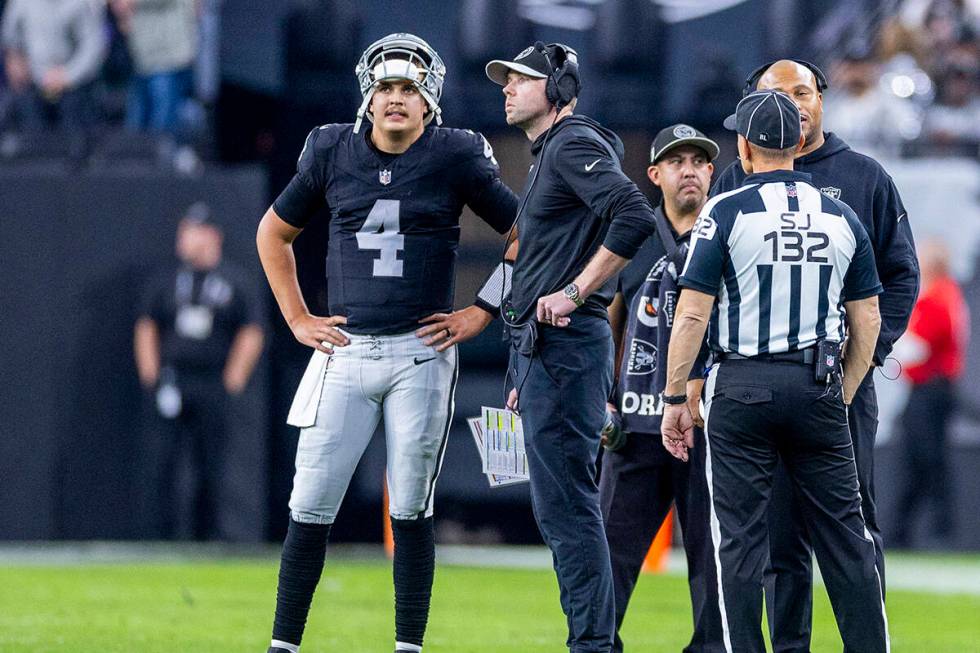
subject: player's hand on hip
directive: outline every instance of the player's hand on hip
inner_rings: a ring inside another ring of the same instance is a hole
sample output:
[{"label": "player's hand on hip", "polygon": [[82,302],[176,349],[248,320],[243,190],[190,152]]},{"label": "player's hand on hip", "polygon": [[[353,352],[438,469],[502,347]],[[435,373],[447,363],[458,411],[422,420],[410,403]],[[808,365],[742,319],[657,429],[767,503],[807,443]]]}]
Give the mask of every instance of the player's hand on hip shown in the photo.
[{"label": "player's hand on hip", "polygon": [[688,458],[688,450],[693,447],[693,429],[694,425],[693,418],[686,404],[666,404],[664,410],[661,425],[662,440],[665,447],[674,457],[686,462]]},{"label": "player's hand on hip", "polygon": [[565,296],[563,292],[560,291],[540,298],[537,303],[536,315],[537,321],[559,327],[566,327],[570,322],[569,316],[577,307],[572,300]]},{"label": "player's hand on hip", "polygon": [[694,379],[688,381],[686,386],[687,402],[688,409],[693,419],[694,425],[699,428],[703,428],[704,424],[703,417],[700,412],[700,400],[704,383],[704,379]]},{"label": "player's hand on hip", "polygon": [[293,320],[289,325],[296,339],[303,344],[328,354],[332,353],[333,347],[338,346],[342,347],[350,344],[350,340],[335,327],[347,323],[347,318],[342,316],[321,317],[312,315],[307,313]]},{"label": "player's hand on hip", "polygon": [[490,323],[493,319],[493,315],[477,306],[473,305],[450,314],[438,313],[423,318],[420,323],[427,325],[415,331],[417,337],[423,339],[423,344],[435,347],[436,351],[441,352],[456,344],[466,341],[480,334]]}]

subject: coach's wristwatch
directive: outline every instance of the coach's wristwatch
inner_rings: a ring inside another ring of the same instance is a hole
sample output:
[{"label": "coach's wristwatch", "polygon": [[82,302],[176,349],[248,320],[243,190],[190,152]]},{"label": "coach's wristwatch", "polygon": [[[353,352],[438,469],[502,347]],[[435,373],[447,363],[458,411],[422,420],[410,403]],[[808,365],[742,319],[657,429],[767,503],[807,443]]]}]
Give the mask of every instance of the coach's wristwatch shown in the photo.
[{"label": "coach's wristwatch", "polygon": [[574,283],[569,283],[563,290],[564,296],[573,302],[577,307],[581,307],[585,301],[581,296],[578,286]]},{"label": "coach's wristwatch", "polygon": [[667,395],[666,393],[662,393],[661,396],[663,403],[667,405],[678,405],[685,404],[687,400],[687,396],[683,394],[679,395]]}]

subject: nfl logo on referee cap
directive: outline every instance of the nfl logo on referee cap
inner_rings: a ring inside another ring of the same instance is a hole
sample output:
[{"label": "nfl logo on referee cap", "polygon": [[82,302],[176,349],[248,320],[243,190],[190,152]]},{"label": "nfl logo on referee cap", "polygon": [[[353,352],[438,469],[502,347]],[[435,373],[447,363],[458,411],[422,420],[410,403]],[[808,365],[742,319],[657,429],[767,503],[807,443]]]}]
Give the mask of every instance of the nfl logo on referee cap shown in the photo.
[{"label": "nfl logo on referee cap", "polygon": [[379,170],[379,180],[382,185],[389,185],[392,180],[392,174],[391,170]]}]

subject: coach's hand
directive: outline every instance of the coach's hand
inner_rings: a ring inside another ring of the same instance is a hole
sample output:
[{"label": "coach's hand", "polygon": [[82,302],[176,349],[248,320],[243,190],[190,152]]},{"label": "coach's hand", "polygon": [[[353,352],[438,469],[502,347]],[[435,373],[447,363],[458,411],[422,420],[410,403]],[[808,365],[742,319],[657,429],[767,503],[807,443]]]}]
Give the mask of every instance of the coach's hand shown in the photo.
[{"label": "coach's hand", "polygon": [[688,461],[688,450],[693,447],[693,418],[686,404],[666,404],[664,408],[661,427],[662,439],[664,446],[672,456],[686,462]]},{"label": "coach's hand", "polygon": [[700,400],[704,383],[704,379],[694,379],[688,381],[686,385],[687,405],[695,426],[703,429],[704,425],[703,417],[700,413]]},{"label": "coach's hand", "polygon": [[516,388],[512,388],[506,401],[506,408],[514,412],[518,412],[518,393]]},{"label": "coach's hand", "polygon": [[434,346],[437,352],[441,352],[456,344],[466,341],[480,334],[493,321],[493,315],[476,305],[472,305],[468,307],[450,314],[438,313],[423,318],[419,322],[426,325],[415,332],[416,336],[423,339],[423,343],[427,346]]},{"label": "coach's hand", "polygon": [[544,323],[559,327],[566,327],[570,322],[569,315],[578,307],[572,300],[565,296],[563,292],[560,291],[540,298],[537,303],[536,317],[538,321]]},{"label": "coach's hand", "polygon": [[342,316],[320,317],[306,313],[292,320],[288,324],[295,337],[300,343],[331,355],[334,346],[342,347],[350,344],[349,339],[342,333],[334,327],[347,323],[347,318]]}]

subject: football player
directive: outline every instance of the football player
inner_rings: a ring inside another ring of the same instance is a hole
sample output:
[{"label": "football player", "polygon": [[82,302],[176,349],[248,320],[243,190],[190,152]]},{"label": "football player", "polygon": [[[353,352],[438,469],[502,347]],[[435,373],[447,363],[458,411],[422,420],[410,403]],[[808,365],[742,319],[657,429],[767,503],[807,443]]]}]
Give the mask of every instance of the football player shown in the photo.
[{"label": "football player", "polygon": [[[429,125],[441,123],[439,103],[445,72],[443,61],[425,41],[411,34],[391,34],[368,47],[355,68],[363,98],[354,124],[328,124],[312,131],[299,158],[297,173],[261,220],[257,240],[261,261],[282,313],[298,341],[315,349],[290,411],[288,423],[301,427],[288,526],[280,567],[276,610],[270,653],[298,653],[313,594],[321,574],[328,535],[355,468],[380,420],[384,418],[391,520],[395,546],[394,565],[396,652],[421,652],[428,616],[434,568],[433,494],[452,417],[458,366],[454,332],[422,340],[413,333],[425,317],[452,314],[460,213],[465,204],[501,234],[508,231],[516,215],[517,198],[501,181],[490,144],[478,133]],[[329,207],[329,243],[326,263],[330,317],[312,316],[300,293],[291,243],[321,207]],[[489,315],[468,322],[489,323]],[[425,343],[438,340],[439,350]]]}]

